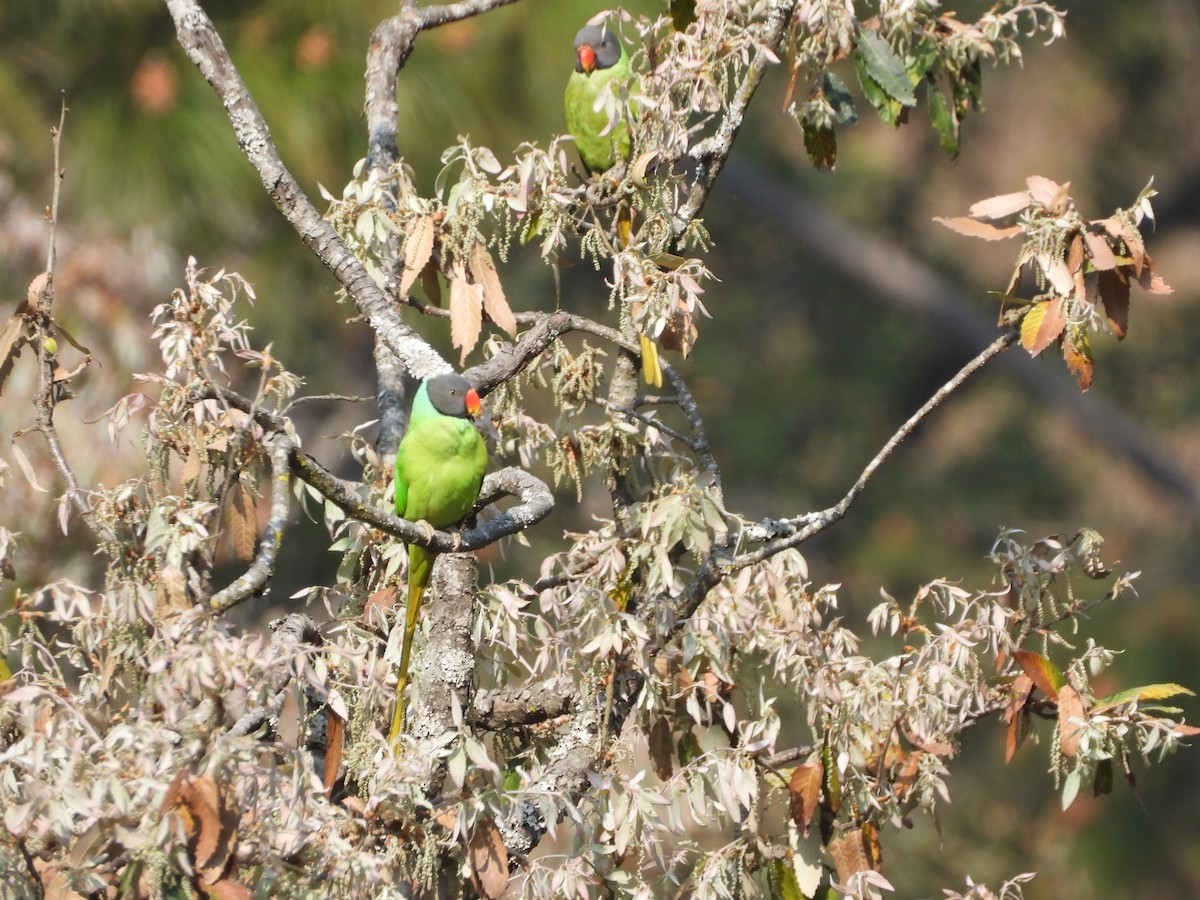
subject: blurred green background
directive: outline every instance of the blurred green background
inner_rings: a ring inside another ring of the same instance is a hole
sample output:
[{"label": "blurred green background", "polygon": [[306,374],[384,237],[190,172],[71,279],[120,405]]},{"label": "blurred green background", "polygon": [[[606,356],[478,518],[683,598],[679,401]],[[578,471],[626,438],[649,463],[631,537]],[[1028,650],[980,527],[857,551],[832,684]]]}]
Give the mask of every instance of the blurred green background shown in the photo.
[{"label": "blurred green background", "polygon": [[[1175,294],[1158,298],[1135,292],[1129,339],[1098,339],[1095,386],[1081,398],[1054,359],[1031,360],[1018,349],[955,396],[885,465],[846,520],[805,548],[816,582],[840,582],[845,613],[857,629],[882,587],[902,599],[939,574],[982,588],[990,575],[983,558],[1001,525],[1024,528],[1034,537],[1091,526],[1106,536],[1105,559],[1142,572],[1137,599],[1098,608],[1090,624],[1102,644],[1127,650],[1104,688],[1171,680],[1200,688],[1196,586],[1200,569],[1200,363],[1191,343],[1200,331],[1200,7],[1170,0],[1068,2],[1067,39],[1048,47],[1026,43],[1023,67],[985,70],[984,114],[967,119],[961,158],[947,160],[920,112],[896,132],[863,113],[857,126],[840,132],[837,170],[824,176],[809,168],[799,131],[781,112],[786,73],[772,72],[705,215],[715,241],[706,321],[694,357],[678,364],[696,389],[724,470],[729,508],[753,516],[788,516],[834,503],[896,427],[994,335],[995,306],[986,291],[1004,289],[1017,246],[971,241],[934,224],[933,215],[961,215],[973,200],[1022,188],[1028,174],[1068,181],[1085,217],[1102,218],[1156,178],[1158,222],[1147,244]],[[281,221],[238,149],[218,101],[176,45],[166,6],[152,0],[8,0],[0,6],[0,298],[7,315],[43,264],[52,161],[48,131],[67,97],[58,318],[100,358],[80,384],[77,417],[93,421],[134,386],[128,375],[154,364],[147,312],[181,281],[185,258],[243,273],[257,288],[256,337],[306,378],[308,392],[373,393],[368,334],[334,298],[335,284]],[[968,737],[937,832],[928,820],[902,836],[885,835],[885,866],[901,897],[938,895],[970,874],[992,883],[1027,869],[1040,872],[1027,897],[1200,897],[1200,766],[1194,751],[1138,771],[1138,797],[1119,785],[1111,798],[1082,798],[1064,815],[1043,766],[1047,748],[1027,748],[1005,769],[1001,728],[987,724]],[[442,149],[463,132],[503,156],[523,139],[544,142],[562,129],[561,95],[575,30],[599,4],[528,1],[422,36],[399,80],[401,152],[431,191]],[[314,199],[319,182],[337,195],[366,148],[361,86],[367,36],[395,3],[205,2],[272,130],[284,161]],[[24,534],[17,575],[25,587],[63,576],[95,578],[87,547],[57,533],[52,510],[19,498],[20,477],[11,474],[0,507]],[[102,424],[63,423],[84,483],[127,477],[137,453],[136,428],[110,447]],[[277,604],[295,586],[330,582],[335,561],[316,527],[290,533]],[[374,417],[370,405],[306,405],[306,445],[332,466],[354,473],[337,443],[323,439]],[[519,250],[502,272],[514,308],[549,309],[556,303],[552,275],[531,250]],[[590,264],[563,271],[563,304],[602,315],[608,292]],[[569,490],[556,520],[542,529],[540,547],[605,507],[596,491],[578,508]],[[20,366],[0,403],[0,423],[10,433],[32,421]],[[521,572],[521,548],[511,547],[503,566]],[[629,4],[634,13],[658,13],[661,2]],[[820,238],[845,234],[835,253]]]}]

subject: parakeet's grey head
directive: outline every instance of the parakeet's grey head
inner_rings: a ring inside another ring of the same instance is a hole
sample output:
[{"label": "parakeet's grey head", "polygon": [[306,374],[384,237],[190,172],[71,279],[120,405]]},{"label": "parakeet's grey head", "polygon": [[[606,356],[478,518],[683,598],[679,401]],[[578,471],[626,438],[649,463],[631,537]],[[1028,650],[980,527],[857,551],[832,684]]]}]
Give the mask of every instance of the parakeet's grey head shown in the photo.
[{"label": "parakeet's grey head", "polygon": [[429,399],[434,408],[441,414],[461,418],[477,418],[482,410],[480,398],[468,380],[459,374],[445,373],[430,378],[425,385]]},{"label": "parakeet's grey head", "polygon": [[588,25],[579,30],[574,41],[576,60],[575,68],[577,72],[588,74],[595,70],[602,70],[615,66],[622,56],[622,46],[616,35],[603,25]]}]

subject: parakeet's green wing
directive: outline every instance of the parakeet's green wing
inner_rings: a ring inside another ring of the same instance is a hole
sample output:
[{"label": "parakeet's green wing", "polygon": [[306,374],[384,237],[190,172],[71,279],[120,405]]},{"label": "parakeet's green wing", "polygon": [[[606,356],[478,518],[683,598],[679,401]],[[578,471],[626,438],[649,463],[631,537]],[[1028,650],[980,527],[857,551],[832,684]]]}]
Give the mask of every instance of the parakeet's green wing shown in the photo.
[{"label": "parakeet's green wing", "polygon": [[594,108],[601,91],[610,81],[627,82],[630,76],[630,65],[628,56],[622,46],[619,60],[611,67],[586,73],[573,71],[569,77],[564,99],[564,108],[568,130],[573,135],[580,158],[589,171],[603,171],[614,165],[619,158],[624,159],[629,155],[630,141],[627,124],[620,120],[610,132],[602,134],[608,125],[609,117],[603,107],[598,111]]},{"label": "parakeet's green wing", "polygon": [[[424,520],[436,528],[444,528],[461,520],[471,509],[479,493],[487,462],[486,445],[462,405],[460,414],[450,415],[438,411],[431,400],[426,382],[417,392],[407,431],[397,452],[394,481],[396,513],[409,521]],[[415,544],[410,544],[406,619],[400,661],[396,703],[389,737],[394,743],[403,729],[404,703],[412,641],[424,592],[428,584],[435,554]],[[454,379],[460,402],[471,388],[460,376],[442,376]],[[474,404],[479,399],[470,391]]]}]

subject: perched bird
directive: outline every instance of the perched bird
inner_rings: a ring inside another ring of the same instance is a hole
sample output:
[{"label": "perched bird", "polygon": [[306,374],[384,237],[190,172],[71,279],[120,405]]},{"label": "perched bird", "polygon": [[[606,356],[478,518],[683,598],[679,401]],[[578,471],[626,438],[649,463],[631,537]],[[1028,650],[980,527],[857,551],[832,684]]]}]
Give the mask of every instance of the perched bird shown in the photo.
[{"label": "perched bird", "polygon": [[630,141],[627,124],[622,118],[606,133],[610,117],[602,104],[599,110],[595,109],[597,98],[609,82],[626,82],[630,76],[630,62],[624,47],[614,32],[602,25],[588,25],[579,30],[574,41],[576,56],[575,69],[569,77],[564,100],[564,105],[568,130],[573,135],[579,156],[589,172],[604,171],[629,155]]},{"label": "perched bird", "polygon": [[[467,515],[478,497],[487,462],[487,448],[473,421],[483,413],[479,396],[463,376],[450,373],[435,376],[422,383],[415,395],[408,428],[398,448],[395,465],[395,507],[397,515],[411,521],[422,521],[437,529],[453,525]],[[428,586],[435,553],[410,543],[407,604],[396,700],[389,737],[394,745],[404,726],[404,692],[408,684],[410,652],[424,590]]]}]

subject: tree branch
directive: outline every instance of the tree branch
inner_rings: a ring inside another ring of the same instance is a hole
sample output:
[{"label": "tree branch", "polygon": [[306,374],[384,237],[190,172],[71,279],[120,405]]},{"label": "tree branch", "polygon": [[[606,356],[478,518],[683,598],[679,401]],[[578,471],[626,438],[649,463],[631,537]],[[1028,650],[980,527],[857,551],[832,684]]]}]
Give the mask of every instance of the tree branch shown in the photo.
[{"label": "tree branch", "polygon": [[368,323],[415,376],[423,378],[452,368],[437,352],[407,326],[364,267],[307,198],[279,156],[261,114],[233,64],[212,22],[195,0],[166,0],[181,47],[212,87],[225,108],[242,152],[257,172],[269,196],[306,245],[334,275],[354,301]]},{"label": "tree branch", "polygon": [[263,440],[271,460],[271,504],[270,515],[254,561],[246,572],[225,588],[213,595],[207,604],[212,611],[219,614],[264,591],[273,572],[290,508],[288,487],[291,455],[296,452],[294,443],[282,433],[270,433]]}]

